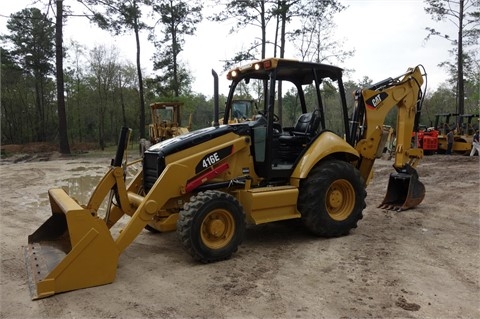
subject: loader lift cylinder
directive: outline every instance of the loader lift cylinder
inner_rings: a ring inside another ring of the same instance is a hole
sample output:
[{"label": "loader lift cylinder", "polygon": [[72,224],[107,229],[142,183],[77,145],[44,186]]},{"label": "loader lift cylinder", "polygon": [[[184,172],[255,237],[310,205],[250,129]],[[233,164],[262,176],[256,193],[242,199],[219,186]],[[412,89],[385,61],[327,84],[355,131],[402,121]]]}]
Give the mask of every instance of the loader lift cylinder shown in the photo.
[{"label": "loader lift cylinder", "polygon": [[115,157],[112,163],[112,166],[119,167],[122,165],[123,158],[124,152],[127,146],[131,129],[127,127],[122,127],[121,132],[119,137],[118,146],[117,148]]}]

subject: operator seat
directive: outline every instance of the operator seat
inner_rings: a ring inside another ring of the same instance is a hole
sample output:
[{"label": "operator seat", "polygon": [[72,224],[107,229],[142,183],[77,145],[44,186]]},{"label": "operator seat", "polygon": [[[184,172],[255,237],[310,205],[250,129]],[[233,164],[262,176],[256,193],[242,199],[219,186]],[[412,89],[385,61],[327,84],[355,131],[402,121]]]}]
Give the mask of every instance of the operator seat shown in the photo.
[{"label": "operator seat", "polygon": [[318,111],[313,111],[315,112],[305,113],[300,115],[294,128],[283,128],[288,133],[280,135],[278,139],[279,143],[279,147],[278,154],[281,159],[288,162],[294,162],[312,138],[317,135],[320,119]]},{"label": "operator seat", "polygon": [[280,136],[279,139],[280,143],[292,145],[299,145],[307,143],[312,137],[316,135],[320,120],[317,110],[313,112],[305,113],[300,115],[295,126],[290,130],[287,129],[288,133]]}]

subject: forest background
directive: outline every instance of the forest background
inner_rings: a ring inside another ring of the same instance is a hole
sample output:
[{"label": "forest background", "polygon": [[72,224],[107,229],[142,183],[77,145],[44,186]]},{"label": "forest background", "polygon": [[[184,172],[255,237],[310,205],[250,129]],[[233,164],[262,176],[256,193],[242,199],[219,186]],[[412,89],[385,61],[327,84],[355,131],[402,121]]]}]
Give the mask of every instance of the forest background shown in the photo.
[{"label": "forest background", "polygon": [[[288,0],[222,1],[214,6],[207,1],[155,0],[85,0],[81,1],[41,0],[3,18],[7,20],[5,32],[1,34],[1,144],[23,144],[33,142],[59,143],[61,153],[70,153],[69,145],[88,143],[100,148],[116,143],[121,125],[133,128],[134,139],[145,137],[150,116],[149,103],[161,101],[183,101],[183,124],[191,114],[193,129],[209,126],[213,118],[213,99],[204,87],[194,87],[195,80],[186,50],[189,41],[194,41],[197,29],[203,20],[213,23],[220,29],[228,29],[229,36],[238,40],[239,44],[230,50],[222,46],[223,39],[219,38],[215,47],[199,46],[195,55],[205,56],[218,49],[227,52],[220,71],[257,59],[274,56],[346,66],[357,54],[352,44],[339,37],[336,17],[349,10],[350,1],[322,0]],[[480,0],[426,0],[422,3],[425,15],[431,19],[414,22],[423,26],[425,46],[435,40],[447,43],[445,51],[437,53],[446,59],[438,64],[446,71],[447,79],[427,91],[421,122],[432,127],[436,114],[447,113],[478,114],[480,106],[479,24]],[[133,41],[126,45],[135,49],[136,62],[122,59],[120,45],[97,44],[92,49],[80,42],[62,37],[62,28],[81,18],[89,20],[99,32],[108,32],[112,39],[124,39],[127,33]],[[282,125],[292,125],[298,115],[297,100],[293,93],[287,90],[282,95]],[[398,17],[385,6],[378,5],[385,10],[378,15],[358,16],[358,23],[390,18],[400,18],[395,23],[383,26],[392,30],[391,39],[399,38],[403,17]],[[351,92],[374,82],[368,73],[359,80],[345,81],[346,92]],[[400,57],[389,55],[384,69],[384,77],[398,75],[394,66]],[[389,43],[388,39],[375,38],[375,27],[370,34],[356,34],[366,42],[372,41]],[[155,48],[148,62],[141,58],[141,48]],[[246,91],[236,98],[259,100],[254,92]],[[345,67],[346,75],[354,73],[356,68],[368,69],[369,65]],[[404,48],[400,42],[398,56],[404,54],[403,50],[415,51],[419,48]],[[329,94],[325,94],[326,105],[335,105],[335,101],[329,101]],[[394,126],[394,115],[387,118],[387,124]],[[221,93],[220,104],[227,99]],[[441,29],[439,23],[450,27]],[[210,85],[213,94],[213,78]],[[403,1],[408,6],[412,1]],[[210,38],[204,42],[211,44]]]}]

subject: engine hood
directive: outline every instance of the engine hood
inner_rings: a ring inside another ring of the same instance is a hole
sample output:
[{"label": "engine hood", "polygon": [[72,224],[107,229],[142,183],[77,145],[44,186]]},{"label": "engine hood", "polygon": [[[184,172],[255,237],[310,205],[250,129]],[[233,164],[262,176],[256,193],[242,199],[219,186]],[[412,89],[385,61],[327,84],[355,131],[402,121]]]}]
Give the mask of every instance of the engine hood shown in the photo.
[{"label": "engine hood", "polygon": [[240,135],[247,135],[249,131],[249,125],[241,123],[243,124],[227,125],[221,125],[217,127],[208,127],[197,130],[169,139],[160,142],[151,146],[145,153],[148,154],[156,154],[160,156],[165,156],[194,146],[205,142],[209,140],[226,134],[232,132],[234,132]]}]

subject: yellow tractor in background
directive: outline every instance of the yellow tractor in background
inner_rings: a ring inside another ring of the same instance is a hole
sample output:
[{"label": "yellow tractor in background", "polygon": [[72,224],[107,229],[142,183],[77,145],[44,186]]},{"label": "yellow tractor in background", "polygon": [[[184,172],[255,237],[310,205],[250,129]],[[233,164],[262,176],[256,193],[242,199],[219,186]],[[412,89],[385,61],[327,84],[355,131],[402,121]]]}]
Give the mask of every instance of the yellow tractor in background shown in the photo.
[{"label": "yellow tractor in background", "polygon": [[253,120],[257,112],[257,107],[255,101],[251,99],[236,99],[232,101],[230,120],[234,122],[239,123],[241,122]]},{"label": "yellow tractor in background", "polygon": [[181,108],[184,104],[180,102],[156,102],[150,104],[151,110],[151,123],[149,126],[149,133],[150,141],[152,145],[167,139],[188,133],[191,128],[192,117],[190,114],[188,126],[184,127],[181,126]]},{"label": "yellow tractor in background", "polygon": [[444,154],[447,150],[447,134],[449,130],[453,130],[454,134],[454,142],[452,146],[452,151],[454,154],[465,155],[469,155],[472,147],[473,135],[476,129],[478,129],[478,122],[479,114],[468,114],[446,113],[441,113],[436,115],[434,128],[439,131],[438,140],[438,153]]},{"label": "yellow tractor in background", "polygon": [[[235,253],[244,238],[246,225],[256,225],[291,219],[301,219],[306,229],[316,236],[333,237],[347,235],[363,216],[367,186],[372,176],[374,161],[381,157],[388,132],[383,129],[384,119],[393,108],[397,108],[396,139],[393,169],[381,208],[400,211],[415,207],[422,202],[426,191],[415,169],[423,154],[421,149],[411,147],[412,132],[418,123],[423,97],[424,70],[419,66],[407,70],[404,74],[356,91],[354,109],[347,107],[341,68],[329,65],[276,58],[269,58],[229,70],[227,77],[231,82],[223,119],[219,118],[218,77],[214,70],[214,125],[165,140],[153,145],[143,154],[142,169],[130,180],[125,180],[127,163],[123,155],[128,143],[131,130],[123,127],[119,140],[117,152],[109,170],[97,186],[87,204],[76,203],[61,187],[48,190],[52,216],[29,237],[25,248],[32,298],[37,299],[72,290],[114,282],[120,255],[145,228],[159,232],[176,231],[184,248],[195,260],[206,263],[228,259]],[[229,124],[237,88],[244,90],[246,86],[264,89],[260,94],[263,102],[254,118],[239,123]],[[302,112],[294,127],[282,127],[276,112],[276,88],[280,82],[295,89]],[[337,103],[325,103],[324,88],[332,92],[332,86],[336,89]],[[112,230],[122,217],[127,220],[119,234],[115,235]],[[106,197],[109,201],[105,211],[99,207]]]},{"label": "yellow tractor in background", "polygon": [[[230,102],[231,106],[229,111],[230,113],[228,117],[228,124],[234,124],[254,120],[258,113],[258,109],[257,105],[255,101],[251,99],[235,99]],[[225,116],[223,112],[220,112],[220,115]],[[214,124],[214,120],[211,123],[212,127]]]}]

